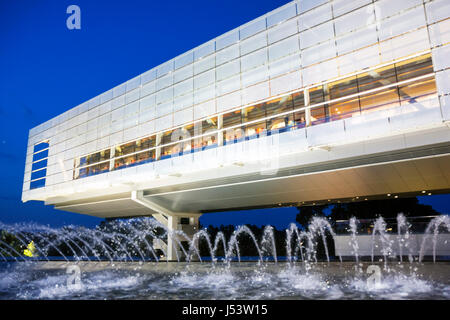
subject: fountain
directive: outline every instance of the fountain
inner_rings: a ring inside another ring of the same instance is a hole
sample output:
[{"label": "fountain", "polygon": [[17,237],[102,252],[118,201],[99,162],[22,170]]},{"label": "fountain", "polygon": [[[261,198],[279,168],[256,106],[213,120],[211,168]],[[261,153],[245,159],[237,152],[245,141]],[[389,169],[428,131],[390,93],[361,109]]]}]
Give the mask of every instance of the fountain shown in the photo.
[{"label": "fountain", "polygon": [[[413,237],[411,226],[404,214],[398,214],[396,234],[388,232],[386,221],[380,216],[374,222],[371,236],[371,251],[369,255],[362,253],[360,245],[359,221],[355,216],[349,220],[347,230],[352,260],[344,262],[340,254],[335,254],[328,240],[336,241],[339,236],[335,233],[332,223],[327,218],[313,217],[306,229],[292,223],[285,231],[284,247],[277,246],[274,227],[265,227],[258,238],[247,225],[239,226],[227,237],[221,230],[212,237],[205,228],[200,230],[190,238],[181,231],[171,231],[151,217],[109,221],[93,229],[74,226],[69,226],[59,229],[33,224],[0,224],[0,299],[11,299],[66,298],[85,297],[88,293],[100,298],[139,298],[160,298],[165,299],[190,296],[195,299],[228,298],[335,298],[388,297],[397,298],[401,294],[414,298],[431,296],[444,298],[450,295],[448,262],[436,263],[441,244],[445,246],[450,230],[450,216],[442,215],[431,220],[425,230],[417,256],[413,249]],[[153,245],[169,236],[179,248],[176,263],[168,263],[163,248],[155,249]],[[66,286],[67,274],[78,269],[81,286]],[[256,254],[251,261],[243,260],[243,242]],[[381,254],[383,260],[375,261],[377,249]],[[321,260],[318,254],[320,250],[325,258]],[[432,263],[426,262],[426,257],[432,257]],[[408,263],[402,259],[407,253]],[[403,268],[405,264],[409,265],[408,271]],[[364,262],[364,256],[371,258]],[[431,255],[429,248],[430,242],[432,246]],[[181,244],[185,239],[187,246]]]}]

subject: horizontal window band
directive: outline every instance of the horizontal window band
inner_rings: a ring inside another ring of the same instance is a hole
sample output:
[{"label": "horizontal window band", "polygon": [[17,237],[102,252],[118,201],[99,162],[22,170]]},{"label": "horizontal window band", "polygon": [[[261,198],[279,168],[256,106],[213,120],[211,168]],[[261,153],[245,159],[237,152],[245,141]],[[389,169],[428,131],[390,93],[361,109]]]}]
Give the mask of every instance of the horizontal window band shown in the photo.
[{"label": "horizontal window band", "polygon": [[48,164],[46,159],[43,160],[45,161],[42,161],[36,162],[32,164],[32,171],[36,171],[43,168],[47,167]]},{"label": "horizontal window band", "polygon": [[[204,134],[187,138],[169,143],[138,151],[92,164],[76,168],[79,169],[89,167],[96,164],[108,162],[108,161],[120,159],[161,148],[172,146],[193,140],[211,136],[246,126],[259,123],[260,122],[274,119],[300,112],[327,105],[343,101],[354,98],[363,97],[367,95],[385,90],[391,88],[400,86],[406,84],[413,83],[419,80],[435,77],[433,72],[429,74],[423,75],[418,77],[401,81],[380,87],[353,94],[335,99],[295,109],[289,110],[285,112],[265,117],[228,127],[204,133]],[[180,127],[168,131],[173,131],[184,127]],[[135,142],[137,140],[133,140],[123,144]],[[231,113],[230,111],[225,114]]]},{"label": "horizontal window band", "polygon": [[39,171],[35,171],[31,173],[31,181],[37,180],[41,178],[45,178],[47,174],[47,172],[46,168],[44,169]]}]

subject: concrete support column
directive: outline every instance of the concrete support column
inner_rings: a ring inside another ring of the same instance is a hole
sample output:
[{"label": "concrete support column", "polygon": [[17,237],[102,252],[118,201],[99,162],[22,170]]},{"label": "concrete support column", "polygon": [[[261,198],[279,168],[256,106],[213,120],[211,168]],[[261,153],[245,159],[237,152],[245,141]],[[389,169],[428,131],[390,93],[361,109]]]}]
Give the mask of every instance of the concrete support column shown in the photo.
[{"label": "concrete support column", "polygon": [[[306,126],[310,126],[311,124],[311,110],[310,108],[306,108],[305,110],[305,114]],[[309,89],[305,89],[304,92],[304,99],[305,107],[308,107],[310,104]]]},{"label": "concrete support column", "polygon": [[152,201],[148,197],[144,197],[143,190],[132,191],[130,199],[149,209],[153,217],[166,227],[170,236],[167,237],[166,246],[166,258],[171,261],[177,260],[177,250],[179,259],[183,259],[181,248],[179,247],[178,242],[187,241],[182,237],[178,237],[172,233],[172,231],[179,230],[183,231],[191,240],[193,236],[199,229],[199,221],[200,213],[182,213],[174,212]]},{"label": "concrete support column", "polygon": [[[221,130],[218,134],[218,146],[223,146],[223,138],[224,132],[222,131]],[[218,128],[219,130],[223,128],[223,115],[219,115],[218,118]]]},{"label": "concrete support column", "polygon": [[159,160],[161,156],[161,147],[158,147],[161,145],[162,135],[161,133],[160,133],[156,135],[155,147],[156,146],[157,148],[155,150],[155,160]]},{"label": "concrete support column", "polygon": [[115,160],[114,161],[115,153],[115,147],[111,147],[110,152],[110,157],[111,159],[109,165],[109,170],[112,171],[114,170],[114,166]]},{"label": "concrete support column", "polygon": [[[176,251],[178,251],[178,255],[180,255],[180,249],[175,239],[175,235],[171,235],[173,236],[168,236],[167,241],[167,252],[166,252],[168,261],[172,261],[177,260],[177,255]],[[169,231],[170,232],[171,232],[178,229],[178,217],[174,216],[168,216],[167,223],[167,227]]]}]

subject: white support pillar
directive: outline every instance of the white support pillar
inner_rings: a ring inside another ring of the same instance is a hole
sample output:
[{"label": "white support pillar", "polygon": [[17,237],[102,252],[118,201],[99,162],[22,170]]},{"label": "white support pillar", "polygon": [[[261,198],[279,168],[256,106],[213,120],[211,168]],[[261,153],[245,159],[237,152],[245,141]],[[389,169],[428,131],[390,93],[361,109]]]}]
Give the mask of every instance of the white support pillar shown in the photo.
[{"label": "white support pillar", "polygon": [[306,126],[310,126],[311,124],[311,109],[309,108],[310,102],[309,89],[305,89],[304,92],[304,99],[305,107],[309,107],[305,109],[305,114]]},{"label": "white support pillar", "polygon": [[[173,236],[168,236],[167,241],[167,258],[169,261],[173,261],[177,259],[177,255],[176,251],[178,251],[178,257],[180,254],[180,249],[178,246],[177,241],[175,241],[175,235],[171,235]],[[169,232],[173,231],[178,229],[178,217],[174,216],[168,216],[167,222],[168,221],[167,225]]]},{"label": "white support pillar", "polygon": [[[180,213],[174,212],[155,203],[143,196],[143,190],[132,191],[131,198],[134,201],[151,210],[152,210],[152,216],[167,228],[169,233],[175,230],[181,230],[186,233],[187,236],[191,238],[199,230],[199,217],[202,215],[198,213]],[[176,240],[177,238],[180,242],[185,240],[172,235],[173,236],[168,236],[166,244],[166,257],[169,261],[173,261],[177,260],[177,250],[178,252],[178,257],[181,258],[181,251]],[[189,218],[189,224],[181,224],[180,218]]]}]

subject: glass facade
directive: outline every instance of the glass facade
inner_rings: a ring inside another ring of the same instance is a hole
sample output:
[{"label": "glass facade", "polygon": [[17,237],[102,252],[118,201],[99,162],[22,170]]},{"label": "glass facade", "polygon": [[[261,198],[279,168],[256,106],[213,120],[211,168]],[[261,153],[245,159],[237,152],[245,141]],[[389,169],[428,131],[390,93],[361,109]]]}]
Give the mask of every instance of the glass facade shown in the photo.
[{"label": "glass facade", "polygon": [[33,157],[31,177],[30,185],[30,189],[40,188],[45,186],[47,171],[48,160],[49,146],[49,141],[45,141],[35,145],[33,149]]},{"label": "glass facade", "polygon": [[[448,57],[450,50],[450,7],[447,0],[394,1],[389,0],[367,1],[325,1],[296,0],[205,43],[130,80],[30,130],[25,171],[24,192],[41,185],[56,186],[76,179],[75,185],[86,182],[80,178],[222,146],[290,131],[304,129],[309,139],[318,125],[344,120],[344,130],[353,117],[370,118],[389,118],[392,113],[425,112],[439,104],[442,120],[450,120],[450,64]],[[35,148],[41,141],[51,141],[51,146]],[[413,117],[426,119],[418,114]]]},{"label": "glass facade", "polygon": [[[364,113],[379,112],[406,104],[425,102],[436,97],[437,92],[432,63],[431,54],[428,53],[411,58],[329,82],[310,88],[304,88],[300,91],[260,103],[217,115],[176,129],[171,129],[149,137],[129,142],[116,147],[114,157],[108,149],[82,157],[76,161],[75,178],[79,178],[100,173],[155,161],[232,143],[236,143],[269,135],[276,134],[360,115]],[[218,142],[218,134],[223,135],[223,143]],[[109,167],[109,159],[114,160],[114,167]],[[158,134],[161,138],[160,145],[156,143]],[[217,124],[221,118],[222,128]],[[309,114],[310,121],[306,120]],[[157,157],[158,150],[161,156]]]}]

